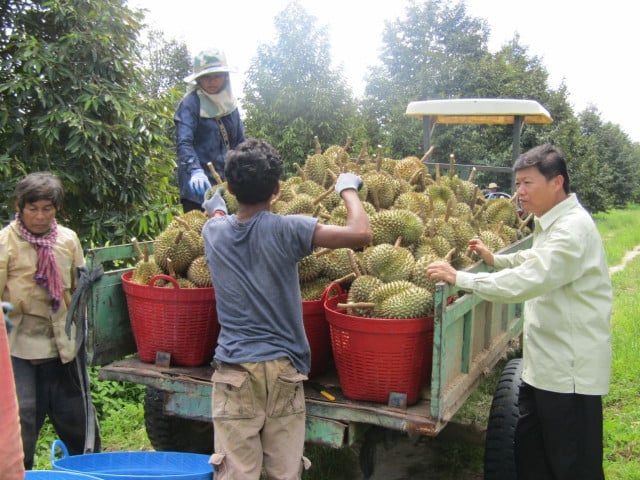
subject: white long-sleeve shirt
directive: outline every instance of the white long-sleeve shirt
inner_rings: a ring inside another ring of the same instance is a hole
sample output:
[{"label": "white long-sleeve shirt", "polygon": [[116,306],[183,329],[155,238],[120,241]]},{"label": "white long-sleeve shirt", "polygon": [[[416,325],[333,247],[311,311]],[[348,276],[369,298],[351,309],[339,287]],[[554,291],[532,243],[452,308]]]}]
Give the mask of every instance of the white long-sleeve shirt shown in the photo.
[{"label": "white long-sleeve shirt", "polygon": [[509,303],[525,301],[523,343],[523,380],[534,387],[552,392],[603,395],[608,393],[611,364],[610,318],[612,305],[612,288],[601,237],[589,213],[580,205],[574,193],[540,217],[536,217],[532,248],[511,254],[494,256],[494,267],[499,271],[488,273],[456,272],[456,286],[473,292],[490,301]]}]

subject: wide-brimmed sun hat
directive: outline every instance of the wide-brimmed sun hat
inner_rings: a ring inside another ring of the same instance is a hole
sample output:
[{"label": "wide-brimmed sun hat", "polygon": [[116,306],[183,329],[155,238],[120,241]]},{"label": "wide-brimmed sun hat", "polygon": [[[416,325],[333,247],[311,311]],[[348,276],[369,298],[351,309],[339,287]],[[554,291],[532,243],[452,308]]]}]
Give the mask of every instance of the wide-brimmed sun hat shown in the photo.
[{"label": "wide-brimmed sun hat", "polygon": [[488,187],[489,189],[494,188],[498,189],[498,185],[494,182],[490,182],[492,183],[489,183]]},{"label": "wide-brimmed sun hat", "polygon": [[192,67],[194,72],[183,80],[188,83],[191,83],[201,76],[208,74],[221,72],[226,73],[234,71],[228,64],[225,53],[219,49],[211,49],[200,52],[194,59]]}]

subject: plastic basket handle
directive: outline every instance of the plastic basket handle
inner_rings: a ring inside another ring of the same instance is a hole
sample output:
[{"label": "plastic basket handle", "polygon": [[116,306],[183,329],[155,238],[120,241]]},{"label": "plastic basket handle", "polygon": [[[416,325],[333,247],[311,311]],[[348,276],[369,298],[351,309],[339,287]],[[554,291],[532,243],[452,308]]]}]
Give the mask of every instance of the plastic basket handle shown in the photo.
[{"label": "plastic basket handle", "polygon": [[61,459],[70,455],[67,448],[63,441],[59,439],[55,439],[52,444],[51,451],[51,463],[54,467],[56,463],[56,451],[58,447],[62,453]]},{"label": "plastic basket handle", "polygon": [[165,280],[171,283],[173,287],[174,288],[179,289],[180,287],[175,278],[171,276],[164,274],[159,274],[154,276],[150,279],[149,284],[151,286],[155,286],[155,282],[158,280]]},{"label": "plastic basket handle", "polygon": [[333,296],[343,295],[344,291],[340,283],[334,281],[330,284],[326,288],[322,295],[321,300],[323,304],[329,298]]}]

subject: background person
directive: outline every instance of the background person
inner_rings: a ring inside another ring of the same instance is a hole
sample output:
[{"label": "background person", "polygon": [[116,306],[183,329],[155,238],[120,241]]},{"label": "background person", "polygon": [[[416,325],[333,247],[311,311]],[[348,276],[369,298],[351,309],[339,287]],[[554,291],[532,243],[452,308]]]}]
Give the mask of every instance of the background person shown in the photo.
[{"label": "background person", "polygon": [[610,316],[612,305],[612,288],[601,237],[590,215],[580,204],[575,194],[569,192],[569,181],[564,154],[556,147],[546,144],[534,148],[520,156],[514,164],[517,191],[523,208],[534,214],[533,244],[530,249],[504,255],[493,255],[479,239],[469,241],[470,248],[478,253],[486,264],[495,266],[498,271],[490,273],[458,272],[445,262],[435,262],[426,268],[432,280],[442,280],[494,302],[525,302],[523,342],[523,383],[519,393],[520,416],[515,433],[515,456],[518,479],[603,480],[602,458],[603,454],[602,395],[608,394],[611,364]]},{"label": "background person", "polygon": [[[14,305],[9,317],[12,325],[9,342],[19,408],[25,469],[32,469],[37,440],[41,427],[48,416],[58,436],[66,445],[71,455],[100,450],[100,437],[92,404],[89,413],[85,408],[87,391],[81,375],[78,360],[80,345],[76,339],[75,325],[70,336],[65,331],[66,317],[77,275],[77,268],[84,265],[83,251],[76,232],[57,224],[56,215],[62,207],[64,194],[62,184],[58,177],[46,172],[28,174],[18,184],[15,191],[15,220],[0,231],[0,289],[2,300]],[[86,432],[94,432],[89,439]]]},{"label": "background person", "polygon": [[182,99],[174,115],[174,120],[176,127],[176,143],[178,163],[178,183],[180,199],[184,212],[201,208],[205,192],[215,183],[207,164],[211,162],[219,175],[224,179],[224,159],[226,152],[245,140],[244,129],[237,106],[237,102],[232,92],[229,76],[230,69],[223,51],[216,49],[200,52],[195,58],[193,64],[193,73],[184,81],[191,84],[189,91]]},{"label": "background person", "polygon": [[[347,226],[323,225],[314,217],[299,215],[282,216],[270,212],[271,199],[279,193],[279,180],[282,173],[282,161],[277,151],[267,142],[249,139],[227,154],[225,170],[228,189],[238,200],[238,213],[210,219],[203,228],[206,255],[215,288],[218,319],[221,329],[215,354],[217,366],[212,378],[213,390],[212,408],[214,427],[215,452],[211,458],[217,480],[258,480],[263,466],[269,479],[297,480],[310,463],[303,456],[305,436],[305,402],[303,385],[310,368],[310,348],[304,331],[301,295],[298,278],[298,262],[317,246],[332,248],[364,246],[372,240],[369,222],[357,192],[363,181],[354,174],[344,173],[339,176],[335,188],[347,207]],[[219,189],[203,206],[209,215],[226,212]]]}]

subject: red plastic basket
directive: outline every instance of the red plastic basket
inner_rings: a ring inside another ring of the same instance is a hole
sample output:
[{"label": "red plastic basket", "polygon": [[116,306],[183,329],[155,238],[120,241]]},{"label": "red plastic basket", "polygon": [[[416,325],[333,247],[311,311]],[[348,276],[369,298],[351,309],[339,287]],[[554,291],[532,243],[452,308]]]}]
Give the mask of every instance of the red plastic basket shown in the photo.
[{"label": "red plastic basket", "polygon": [[[148,286],[135,283],[130,280],[133,271],[122,274],[122,285],[126,296],[130,320],[139,358],[142,362],[154,363],[157,351],[171,354],[171,363],[180,366],[200,366],[212,360],[220,328],[217,318],[214,287],[200,288],[179,288],[174,278],[166,275],[153,276]],[[169,280],[174,288],[152,286],[159,279]]]},{"label": "red plastic basket", "polygon": [[339,284],[333,284],[328,286],[320,300],[302,301],[303,313],[303,319],[305,331],[310,346],[311,356],[311,367],[308,376],[311,377],[324,373],[329,367],[331,363],[332,354],[329,323],[327,322],[324,303],[329,292],[334,292],[341,295],[344,292]]},{"label": "red plastic basket", "polygon": [[433,316],[421,318],[397,319],[366,318],[349,315],[338,310],[337,303],[346,303],[347,293],[326,298],[325,305],[326,317],[330,327],[331,342],[334,359],[344,396],[351,399],[387,403],[391,392],[406,394],[407,406],[417,402],[421,390],[430,376],[433,346]]}]

